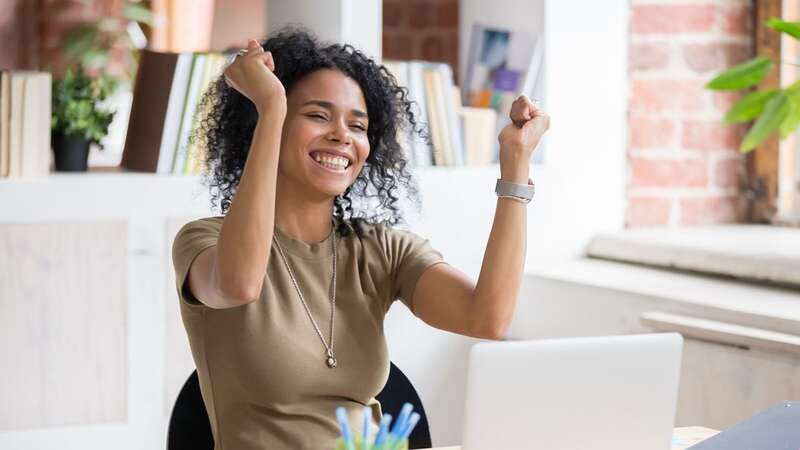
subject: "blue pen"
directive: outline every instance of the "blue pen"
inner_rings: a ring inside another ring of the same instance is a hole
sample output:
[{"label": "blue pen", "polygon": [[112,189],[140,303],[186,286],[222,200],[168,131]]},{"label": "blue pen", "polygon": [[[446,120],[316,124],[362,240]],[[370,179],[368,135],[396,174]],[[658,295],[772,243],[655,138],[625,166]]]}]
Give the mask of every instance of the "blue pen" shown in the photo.
[{"label": "blue pen", "polygon": [[381,420],[378,433],[376,436],[373,448],[379,448],[386,441],[389,424],[390,424],[392,417],[390,414],[384,414]]},{"label": "blue pen", "polygon": [[394,437],[399,436],[401,432],[404,428],[409,416],[413,409],[413,405],[405,402],[391,430],[390,434]]},{"label": "blue pen", "polygon": [[401,448],[403,442],[408,438],[420,419],[421,415],[415,412],[410,415],[410,416],[403,429],[394,444],[391,448],[393,450],[397,450]]},{"label": "blue pen", "polygon": [[414,412],[411,415],[403,432],[401,436],[401,440],[409,439],[408,438],[413,430],[415,428],[421,417],[419,413]]},{"label": "blue pen", "polygon": [[401,409],[388,437],[387,442],[387,447],[390,449],[394,448],[397,440],[398,440],[404,428],[410,414],[414,406],[406,401]]},{"label": "blue pen", "polygon": [[371,411],[371,407],[365,407],[363,410],[363,419],[362,442],[362,450],[369,450],[369,430]]},{"label": "blue pen", "polygon": [[342,435],[345,446],[348,450],[355,450],[351,432],[349,425],[346,411],[344,407],[338,407],[336,410],[336,414],[339,425]]}]

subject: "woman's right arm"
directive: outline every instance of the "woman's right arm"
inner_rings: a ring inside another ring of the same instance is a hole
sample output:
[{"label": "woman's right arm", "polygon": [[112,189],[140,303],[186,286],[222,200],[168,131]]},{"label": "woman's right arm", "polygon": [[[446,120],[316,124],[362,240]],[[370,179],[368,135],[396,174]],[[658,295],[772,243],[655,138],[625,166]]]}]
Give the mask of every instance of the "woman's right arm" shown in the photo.
[{"label": "woman's right arm", "polygon": [[239,306],[256,301],[260,295],[267,267],[274,226],[276,183],[280,144],[283,125],[286,114],[286,96],[282,85],[273,73],[274,63],[269,53],[265,53],[257,43],[251,40],[248,46],[248,54],[237,58],[225,72],[226,78],[231,85],[255,103],[259,116],[247,158],[237,190],[222,224],[217,244],[202,251],[190,266],[187,283],[192,295],[207,306],[219,309]]}]

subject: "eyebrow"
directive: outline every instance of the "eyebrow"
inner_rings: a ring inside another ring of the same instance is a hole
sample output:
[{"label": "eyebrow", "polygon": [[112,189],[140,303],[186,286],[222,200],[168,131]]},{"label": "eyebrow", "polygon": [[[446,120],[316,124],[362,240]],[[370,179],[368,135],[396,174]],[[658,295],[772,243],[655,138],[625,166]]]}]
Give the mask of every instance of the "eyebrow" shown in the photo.
[{"label": "eyebrow", "polygon": [[[330,102],[321,100],[312,100],[305,102],[302,106],[313,104],[325,108],[330,109],[334,109],[334,104]],[[352,109],[351,112],[356,116],[361,117],[368,118],[367,113],[361,110],[357,109]]]}]

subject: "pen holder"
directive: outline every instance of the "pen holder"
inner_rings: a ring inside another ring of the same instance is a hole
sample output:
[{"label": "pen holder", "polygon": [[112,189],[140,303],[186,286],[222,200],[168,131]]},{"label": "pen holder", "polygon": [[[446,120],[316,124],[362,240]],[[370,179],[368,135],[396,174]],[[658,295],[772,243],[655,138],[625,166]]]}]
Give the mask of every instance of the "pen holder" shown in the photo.
[{"label": "pen holder", "polygon": [[[335,446],[335,450],[348,450],[345,445],[344,441],[341,437],[336,440]],[[359,437],[354,437],[354,446],[356,450],[362,450],[362,439]],[[397,450],[408,450],[409,443],[407,439],[403,440],[400,446],[396,447]],[[370,444],[369,450],[389,450],[385,444],[377,448],[371,445]]]}]

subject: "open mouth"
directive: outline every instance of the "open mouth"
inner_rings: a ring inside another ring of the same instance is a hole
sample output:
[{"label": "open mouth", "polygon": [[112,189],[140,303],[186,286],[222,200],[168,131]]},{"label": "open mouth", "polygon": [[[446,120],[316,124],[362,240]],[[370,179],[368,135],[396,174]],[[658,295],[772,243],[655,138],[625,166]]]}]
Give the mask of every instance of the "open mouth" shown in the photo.
[{"label": "open mouth", "polygon": [[316,163],[316,164],[326,169],[337,172],[344,172],[351,165],[351,161],[346,157],[335,155],[322,151],[310,152],[310,156]]}]

